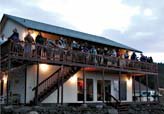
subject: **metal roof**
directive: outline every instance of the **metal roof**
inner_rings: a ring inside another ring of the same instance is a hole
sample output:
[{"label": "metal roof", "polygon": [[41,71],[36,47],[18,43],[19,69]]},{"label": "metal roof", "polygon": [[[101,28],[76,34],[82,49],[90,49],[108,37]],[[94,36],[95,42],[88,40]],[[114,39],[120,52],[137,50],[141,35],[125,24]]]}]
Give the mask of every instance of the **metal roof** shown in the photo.
[{"label": "metal roof", "polygon": [[5,14],[4,13],[4,17],[8,17],[7,18],[12,20],[28,28],[34,29],[36,30],[43,31],[55,34],[57,34],[70,37],[77,39],[81,39],[84,40],[98,43],[103,44],[110,46],[112,46],[125,49],[134,51],[138,52],[142,52],[140,51],[125,45],[111,40],[104,37],[93,35],[81,32],[80,32],[73,30],[68,29],[56,26],[43,23],[31,20],[18,17]]}]

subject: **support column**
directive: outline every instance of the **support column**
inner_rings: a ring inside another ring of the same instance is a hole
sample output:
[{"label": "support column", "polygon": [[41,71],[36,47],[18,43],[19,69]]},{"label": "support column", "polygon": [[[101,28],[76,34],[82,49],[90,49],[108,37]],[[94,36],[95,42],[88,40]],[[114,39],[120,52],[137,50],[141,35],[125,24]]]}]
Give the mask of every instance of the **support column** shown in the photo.
[{"label": "support column", "polygon": [[61,103],[63,106],[63,81],[64,69],[62,64],[61,75]]},{"label": "support column", "polygon": [[38,102],[38,90],[39,78],[39,63],[37,63],[37,73],[36,80],[36,84],[35,97],[35,103],[37,106]]},{"label": "support column", "polygon": [[157,79],[157,99],[159,103],[159,75],[157,73],[156,79],[157,77],[156,81]]},{"label": "support column", "polygon": [[154,99],[153,99],[155,103],[157,100],[157,84],[156,75],[152,75],[154,80],[154,91],[155,91],[154,95]]},{"label": "support column", "polygon": [[10,75],[11,73],[10,72],[11,64],[11,60],[9,56],[8,65],[8,76],[6,86],[6,96],[7,106],[9,103],[9,85]]},{"label": "support column", "polygon": [[142,98],[141,93],[141,77],[139,77],[139,93],[140,103],[141,101],[141,96]]},{"label": "support column", "polygon": [[148,90],[148,75],[146,73],[146,87],[147,97],[146,95],[147,99],[147,103],[149,101]]},{"label": "support column", "polygon": [[58,72],[57,83],[57,104],[59,104],[60,94],[60,89],[59,86],[60,88],[59,83],[60,72]]},{"label": "support column", "polygon": [[105,70],[103,68],[102,77],[102,87],[103,85],[102,90],[103,88],[102,93],[103,99],[102,99],[104,104],[105,100],[105,87],[104,74]]},{"label": "support column", "polygon": [[119,99],[121,102],[121,85],[120,87],[121,81],[120,83],[121,79],[121,71],[119,71],[119,84],[118,82],[119,86],[118,85],[119,89]]},{"label": "support column", "polygon": [[24,98],[24,104],[26,104],[26,93],[27,81],[27,63],[25,66],[25,85]]},{"label": "support column", "polygon": [[86,91],[85,80],[86,80],[84,68],[83,69],[83,104],[85,104],[86,98]]},{"label": "support column", "polygon": [[133,100],[136,101],[136,97],[135,84],[135,76],[131,76],[133,77]]}]

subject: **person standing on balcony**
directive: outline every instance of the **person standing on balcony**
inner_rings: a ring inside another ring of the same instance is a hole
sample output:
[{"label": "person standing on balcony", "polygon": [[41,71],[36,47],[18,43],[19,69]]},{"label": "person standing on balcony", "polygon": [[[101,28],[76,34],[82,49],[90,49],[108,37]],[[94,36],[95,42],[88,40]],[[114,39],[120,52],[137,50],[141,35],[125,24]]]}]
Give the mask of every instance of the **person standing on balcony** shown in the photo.
[{"label": "person standing on balcony", "polygon": [[45,48],[46,46],[46,53],[47,59],[52,60],[53,58],[55,45],[54,41],[53,41],[49,39],[47,39],[46,44]]},{"label": "person standing on balcony", "polygon": [[143,62],[147,62],[147,57],[145,56],[141,53],[140,61]]},{"label": "person standing on balcony", "polygon": [[96,46],[92,46],[91,50],[90,48],[91,57],[91,61],[95,64],[97,64],[97,60],[96,55],[97,55],[97,51],[95,47]]},{"label": "person standing on balcony", "polygon": [[151,56],[147,58],[147,62],[152,63],[153,63],[153,58]]},{"label": "person standing on balcony", "polygon": [[43,37],[42,36],[41,32],[40,31],[35,40],[36,44],[36,48],[37,52],[36,52],[38,57],[40,58],[41,56],[41,54],[43,50],[43,46],[45,42]]},{"label": "person standing on balcony", "polygon": [[124,55],[125,60],[126,59],[129,59],[129,54],[127,50]]},{"label": "person standing on balcony", "polygon": [[17,52],[21,50],[22,48],[20,44],[17,43],[20,41],[19,37],[19,33],[18,33],[16,28],[14,29],[13,30],[13,34],[8,38],[11,42],[11,47],[13,52]]},{"label": "person standing on balcony", "polygon": [[34,41],[33,37],[31,35],[29,31],[28,33],[24,39],[25,43],[24,50],[24,56],[27,57],[29,56],[30,58],[32,54],[32,44]]},{"label": "person standing on balcony", "polygon": [[9,40],[11,40],[15,42],[19,42],[20,41],[19,38],[19,32],[18,34],[16,27],[14,30],[13,28],[13,33],[9,38]]},{"label": "person standing on balcony", "polygon": [[7,39],[6,39],[4,34],[2,34],[0,40],[0,45],[7,41]]},{"label": "person standing on balcony", "polygon": [[137,57],[135,52],[133,52],[131,56],[131,60],[137,60]]},{"label": "person standing on balcony", "polygon": [[117,54],[116,49],[112,49],[112,52],[111,56],[113,57],[112,60],[112,65],[117,66],[118,63],[117,62],[115,58],[117,57]]},{"label": "person standing on balcony", "polygon": [[64,50],[66,47],[66,42],[63,38],[62,36],[58,41],[58,47],[60,48],[59,53],[60,57],[60,61],[62,61],[65,53],[65,50]]}]

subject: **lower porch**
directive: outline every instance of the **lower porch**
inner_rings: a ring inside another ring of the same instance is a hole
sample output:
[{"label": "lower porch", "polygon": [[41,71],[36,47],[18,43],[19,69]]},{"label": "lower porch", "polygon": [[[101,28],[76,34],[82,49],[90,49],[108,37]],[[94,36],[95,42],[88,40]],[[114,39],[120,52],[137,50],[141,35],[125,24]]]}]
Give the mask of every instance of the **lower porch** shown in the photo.
[{"label": "lower porch", "polygon": [[[11,71],[9,75],[5,74],[1,81],[0,87],[1,89],[1,99],[2,103],[9,104],[28,104],[32,103],[33,105],[49,103],[55,103],[59,104],[72,103],[84,104],[89,103],[107,103],[107,104],[111,103],[116,104],[114,103],[131,102],[157,102],[159,97],[158,88],[158,80],[157,76],[153,76],[142,74],[137,74],[122,72],[111,71],[102,69],[86,68],[82,68],[77,72],[69,76],[67,80],[63,81],[60,81],[60,84],[55,86],[59,86],[55,90],[50,92],[45,98],[39,101],[40,94],[44,92],[53,82],[49,80],[45,82],[50,75],[60,67],[62,69],[58,72],[60,76],[64,75],[63,73],[69,68],[64,66],[60,66],[37,64],[39,65],[30,65],[22,67],[19,69]],[[149,89],[149,80],[150,76],[154,82],[153,89]],[[145,80],[145,88],[142,88],[141,80]],[[45,83],[44,86],[40,83]],[[153,90],[153,93],[149,92]],[[30,101],[34,100],[34,102]]]}]

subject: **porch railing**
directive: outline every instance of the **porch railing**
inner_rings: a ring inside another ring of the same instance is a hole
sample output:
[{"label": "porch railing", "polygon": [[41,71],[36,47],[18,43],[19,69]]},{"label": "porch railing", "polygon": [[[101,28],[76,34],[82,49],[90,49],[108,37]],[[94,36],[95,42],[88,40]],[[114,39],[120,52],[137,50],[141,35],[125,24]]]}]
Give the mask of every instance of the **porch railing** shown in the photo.
[{"label": "porch railing", "polygon": [[110,67],[114,67],[122,69],[133,70],[142,71],[147,72],[156,73],[158,72],[158,68],[157,64],[153,63],[144,62],[131,60],[127,59],[123,59],[116,57],[108,56],[104,55],[100,55],[96,54],[96,55],[88,53],[80,52],[82,51],[77,51],[69,49],[64,49],[56,47],[52,47],[36,44],[30,44],[23,42],[13,43],[15,42],[9,42],[5,44],[7,45],[2,45],[2,49],[3,49],[2,53],[2,57],[10,54],[12,56],[25,58],[23,59],[36,59],[44,61],[52,61],[50,62],[57,61],[62,61],[66,63],[77,63],[81,64],[97,66]]}]

